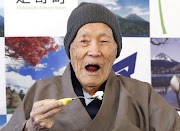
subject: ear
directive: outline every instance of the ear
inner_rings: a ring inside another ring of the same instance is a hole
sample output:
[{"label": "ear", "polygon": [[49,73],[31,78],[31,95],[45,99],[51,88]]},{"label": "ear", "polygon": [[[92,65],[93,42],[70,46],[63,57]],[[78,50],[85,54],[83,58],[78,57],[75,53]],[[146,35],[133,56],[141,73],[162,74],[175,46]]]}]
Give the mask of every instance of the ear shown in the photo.
[{"label": "ear", "polygon": [[69,51],[69,58],[71,61],[72,50],[72,46],[71,46],[73,42],[70,44]]}]

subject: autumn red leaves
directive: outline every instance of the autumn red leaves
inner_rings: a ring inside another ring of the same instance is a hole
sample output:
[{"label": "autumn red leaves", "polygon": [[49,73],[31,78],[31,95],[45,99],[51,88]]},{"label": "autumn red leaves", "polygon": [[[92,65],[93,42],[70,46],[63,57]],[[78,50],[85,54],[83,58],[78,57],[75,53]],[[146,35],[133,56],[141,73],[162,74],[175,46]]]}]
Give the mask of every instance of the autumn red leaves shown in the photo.
[{"label": "autumn red leaves", "polygon": [[5,49],[6,53],[6,57],[10,57],[16,59],[23,59],[26,63],[27,64],[31,64],[29,65],[35,66],[40,63],[44,56],[46,56],[49,52],[58,50],[59,49],[59,45],[55,43],[54,39],[51,37],[6,37],[5,40],[5,45],[6,45]]}]

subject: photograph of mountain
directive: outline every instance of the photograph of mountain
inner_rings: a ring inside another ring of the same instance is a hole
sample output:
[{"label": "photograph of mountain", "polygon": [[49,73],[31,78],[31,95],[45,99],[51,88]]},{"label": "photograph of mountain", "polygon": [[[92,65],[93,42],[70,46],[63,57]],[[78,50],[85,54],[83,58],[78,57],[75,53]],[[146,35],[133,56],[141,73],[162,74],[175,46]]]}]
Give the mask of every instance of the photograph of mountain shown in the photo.
[{"label": "photograph of mountain", "polygon": [[175,74],[180,73],[179,67],[180,65],[180,63],[174,60],[165,54],[163,53],[158,54],[154,59],[151,59],[152,70],[152,74]]},{"label": "photograph of mountain", "polygon": [[4,13],[3,0],[1,0],[0,3],[0,37],[3,37],[4,35]]},{"label": "photograph of mountain", "polygon": [[53,76],[60,75],[64,72],[65,68],[69,62],[69,60],[65,52],[63,44],[63,37],[6,37],[5,40],[5,51],[6,73],[6,95],[7,109],[7,113],[9,114],[13,113],[18,106],[21,102],[28,89],[38,80],[49,77]]},{"label": "photograph of mountain", "polygon": [[180,59],[178,54],[180,49],[180,39],[176,38],[151,38],[151,67],[152,81],[152,85],[155,90],[170,104],[175,108],[178,110],[180,110],[180,92],[179,94],[180,88]]},{"label": "photograph of mountain", "polygon": [[128,0],[130,1],[124,0],[113,0],[109,1],[105,0],[98,1],[100,0],[79,0],[79,3],[84,2],[89,2],[101,4],[109,9],[116,15],[119,20],[119,21],[121,28],[122,36],[125,37],[148,37],[149,35],[149,1],[141,0]]}]

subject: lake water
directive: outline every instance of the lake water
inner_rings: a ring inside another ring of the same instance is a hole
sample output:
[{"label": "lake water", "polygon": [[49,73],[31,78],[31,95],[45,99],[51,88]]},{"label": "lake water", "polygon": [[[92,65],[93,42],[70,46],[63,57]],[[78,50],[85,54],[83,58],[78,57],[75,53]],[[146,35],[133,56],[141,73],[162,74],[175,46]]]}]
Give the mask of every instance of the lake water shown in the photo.
[{"label": "lake water", "polygon": [[174,75],[178,75],[180,78],[180,74],[152,74],[151,77],[173,77]]},{"label": "lake water", "polygon": [[[151,77],[152,81],[152,85],[156,92],[157,92],[171,105],[176,106],[174,107],[179,107],[177,103],[177,100],[176,95],[172,89],[171,90],[170,82],[172,78],[174,75],[178,75],[180,78],[180,74],[152,74]],[[180,96],[180,93],[179,94]]]}]

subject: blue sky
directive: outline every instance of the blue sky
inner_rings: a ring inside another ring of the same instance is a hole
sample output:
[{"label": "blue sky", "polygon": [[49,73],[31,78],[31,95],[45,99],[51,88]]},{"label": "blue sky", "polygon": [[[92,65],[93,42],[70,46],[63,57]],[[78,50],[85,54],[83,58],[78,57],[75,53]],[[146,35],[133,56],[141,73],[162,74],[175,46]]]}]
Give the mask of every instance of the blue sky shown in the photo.
[{"label": "blue sky", "polygon": [[4,8],[0,8],[0,15],[4,17]]},{"label": "blue sky", "polygon": [[18,93],[21,89],[25,92],[30,88],[35,81],[49,77],[62,74],[65,68],[70,61],[66,54],[65,50],[64,49],[62,45],[61,48],[59,51],[48,52],[50,53],[42,59],[39,65],[40,66],[33,67],[30,65],[25,64],[18,69],[8,68],[7,66],[6,71],[6,82],[8,86],[11,86],[11,89],[15,89]]},{"label": "blue sky", "polygon": [[21,75],[25,76],[27,75],[31,75],[33,80],[37,80],[49,77],[54,76],[53,72],[57,71],[61,68],[65,66],[69,63],[69,60],[67,56],[66,55],[64,48],[62,49],[57,52],[53,51],[55,52],[50,52],[47,57],[45,57],[41,60],[40,64],[44,64],[47,66],[43,68],[38,70],[35,68],[34,68],[30,65],[25,64],[25,66],[20,68],[19,70],[10,69],[10,67],[8,71],[8,72],[13,71],[14,71],[20,74]]},{"label": "blue sky", "polygon": [[[151,58],[153,58],[159,54],[160,53],[164,53],[170,57],[171,58],[179,62],[180,62],[179,52],[180,50],[180,38],[169,38],[165,44],[157,45],[155,45],[151,44]],[[156,38],[159,39],[161,38]]]},{"label": "blue sky", "polygon": [[120,4],[118,5],[127,6],[132,5],[136,5],[142,7],[143,8],[144,7],[148,7],[149,9],[149,1],[147,0],[118,0],[117,4],[118,3]]},{"label": "blue sky", "polygon": [[122,6],[121,7],[121,9],[117,11],[113,11],[116,13],[122,16],[123,17],[129,15],[130,13],[134,13],[145,19],[145,20],[149,21],[149,1],[147,0],[118,0],[117,4],[118,2],[118,5]]},{"label": "blue sky", "polygon": [[116,14],[117,14],[122,17],[125,17],[129,15],[130,14],[134,13],[136,14],[147,21],[149,21],[149,0],[110,0],[112,1],[108,0],[79,0],[79,3],[84,1],[89,2],[91,2],[101,4],[105,6],[115,13]]},{"label": "blue sky", "polygon": [[0,15],[3,16],[4,16],[4,0],[0,0]]}]

